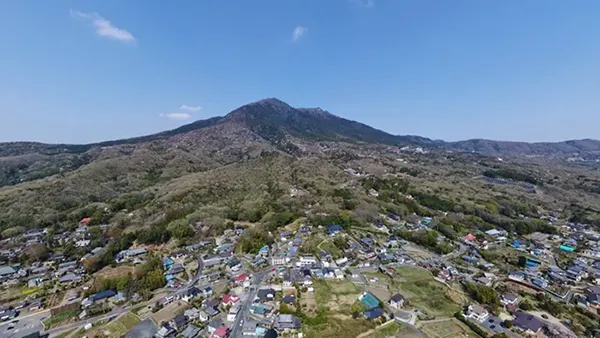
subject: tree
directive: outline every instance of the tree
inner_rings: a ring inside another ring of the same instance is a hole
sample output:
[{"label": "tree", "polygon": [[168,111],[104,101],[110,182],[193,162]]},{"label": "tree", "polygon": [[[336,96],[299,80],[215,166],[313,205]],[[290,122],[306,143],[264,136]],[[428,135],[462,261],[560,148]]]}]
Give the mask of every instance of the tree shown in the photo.
[{"label": "tree", "polygon": [[527,300],[523,300],[525,301],[520,302],[519,306],[522,310],[527,311],[529,311],[533,309],[533,305]]},{"label": "tree", "polygon": [[479,284],[475,284],[468,282],[466,285],[467,290],[472,297],[476,300],[481,303],[488,304],[492,306],[499,306],[499,299],[498,295],[494,289],[490,287],[483,285]]},{"label": "tree", "polygon": [[25,249],[25,253],[29,262],[42,261],[48,258],[49,256],[49,252],[45,245],[43,244],[37,243],[33,243],[35,244],[30,245]]}]

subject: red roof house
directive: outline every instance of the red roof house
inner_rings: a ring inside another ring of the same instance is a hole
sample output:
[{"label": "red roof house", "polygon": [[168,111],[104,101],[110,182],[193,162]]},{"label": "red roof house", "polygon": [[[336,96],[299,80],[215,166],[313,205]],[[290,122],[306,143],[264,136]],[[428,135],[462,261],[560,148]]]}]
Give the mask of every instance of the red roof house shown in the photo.
[{"label": "red roof house", "polygon": [[238,303],[240,299],[237,295],[230,293],[231,294],[227,294],[222,300],[222,304],[225,306],[229,305],[232,306]]},{"label": "red roof house", "polygon": [[214,338],[227,338],[229,335],[229,329],[227,326],[223,325],[216,329],[212,336]]},{"label": "red roof house", "polygon": [[84,218],[79,222],[83,224],[88,224],[91,220],[91,218],[87,217],[89,218]]},{"label": "red roof house", "polygon": [[473,235],[469,233],[469,234],[464,237],[464,239],[465,241],[476,242],[477,239],[476,236]]},{"label": "red roof house", "polygon": [[237,283],[241,283],[245,281],[249,278],[247,274],[245,273],[243,273],[235,277],[234,278],[233,280]]}]

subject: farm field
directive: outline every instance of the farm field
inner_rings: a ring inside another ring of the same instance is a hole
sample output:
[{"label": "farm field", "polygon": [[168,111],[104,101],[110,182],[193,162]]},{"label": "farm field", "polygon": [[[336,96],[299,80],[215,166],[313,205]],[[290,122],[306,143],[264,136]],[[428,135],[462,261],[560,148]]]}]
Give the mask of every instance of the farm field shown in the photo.
[{"label": "farm field", "polygon": [[460,310],[460,306],[465,302],[465,297],[455,290],[451,289],[436,281],[428,271],[422,269],[409,267],[402,267],[397,269],[397,275],[399,276],[394,278],[394,287],[408,299],[410,304],[427,314],[438,317],[451,317],[455,312]]},{"label": "farm field", "polygon": [[120,337],[124,336],[127,332],[135,326],[140,323],[140,319],[134,314],[129,312],[105,326],[104,331],[110,332],[110,337]]},{"label": "farm field", "polygon": [[423,323],[420,328],[428,337],[433,338],[479,338],[481,337],[471,330],[467,326],[455,319],[449,319],[446,321],[437,321],[429,323]]},{"label": "farm field", "polygon": [[158,325],[164,322],[168,322],[179,313],[183,313],[185,310],[189,308],[188,304],[184,302],[174,302],[167,305],[159,311],[153,314],[150,318]]},{"label": "farm field", "polygon": [[363,318],[353,319],[351,313],[352,305],[356,303],[361,292],[354,284],[349,281],[331,281],[315,280],[314,284],[315,292],[311,294],[309,293],[303,293],[300,298],[300,302],[303,314],[303,331],[306,338],[329,337],[355,337],[374,328],[376,324]]}]

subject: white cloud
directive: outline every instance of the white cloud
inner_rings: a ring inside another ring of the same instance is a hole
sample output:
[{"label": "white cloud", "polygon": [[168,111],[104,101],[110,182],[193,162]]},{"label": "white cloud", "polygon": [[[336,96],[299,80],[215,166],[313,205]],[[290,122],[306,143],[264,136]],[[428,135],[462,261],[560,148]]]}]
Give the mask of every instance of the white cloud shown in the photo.
[{"label": "white cloud", "polygon": [[127,30],[115,27],[112,23],[101,16],[97,13],[85,13],[77,11],[71,10],[71,17],[78,19],[82,19],[90,21],[95,28],[96,32],[99,36],[104,37],[122,42],[135,42],[135,37]]},{"label": "white cloud", "polygon": [[373,8],[375,5],[375,1],[373,0],[350,0],[350,1],[359,5],[366,8]]},{"label": "white cloud", "polygon": [[167,114],[160,114],[160,117],[164,117],[173,120],[186,120],[191,118],[191,115],[187,113],[169,113]]},{"label": "white cloud", "polygon": [[297,26],[293,31],[292,35],[292,39],[293,41],[297,41],[299,39],[307,32],[308,28],[300,26]]},{"label": "white cloud", "polygon": [[201,110],[203,108],[199,106],[191,106],[183,104],[183,105],[180,106],[180,110],[183,110],[193,112],[197,112]]}]

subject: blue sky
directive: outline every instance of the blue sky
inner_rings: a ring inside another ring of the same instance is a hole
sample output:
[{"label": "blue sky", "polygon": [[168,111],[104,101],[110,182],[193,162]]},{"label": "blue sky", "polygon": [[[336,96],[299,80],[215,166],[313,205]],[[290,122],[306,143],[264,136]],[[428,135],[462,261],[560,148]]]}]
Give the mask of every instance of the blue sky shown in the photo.
[{"label": "blue sky", "polygon": [[600,1],[516,0],[491,1],[471,0],[242,0],[196,1],[82,0],[64,1],[12,0],[0,1],[0,141],[30,140],[48,142],[80,143],[135,136],[169,129],[191,121],[225,114],[241,105],[267,97],[277,97],[296,107],[319,107],[346,118],[357,120],[395,134],[412,134],[447,140],[482,138],[505,140],[548,141],[600,137]]}]

